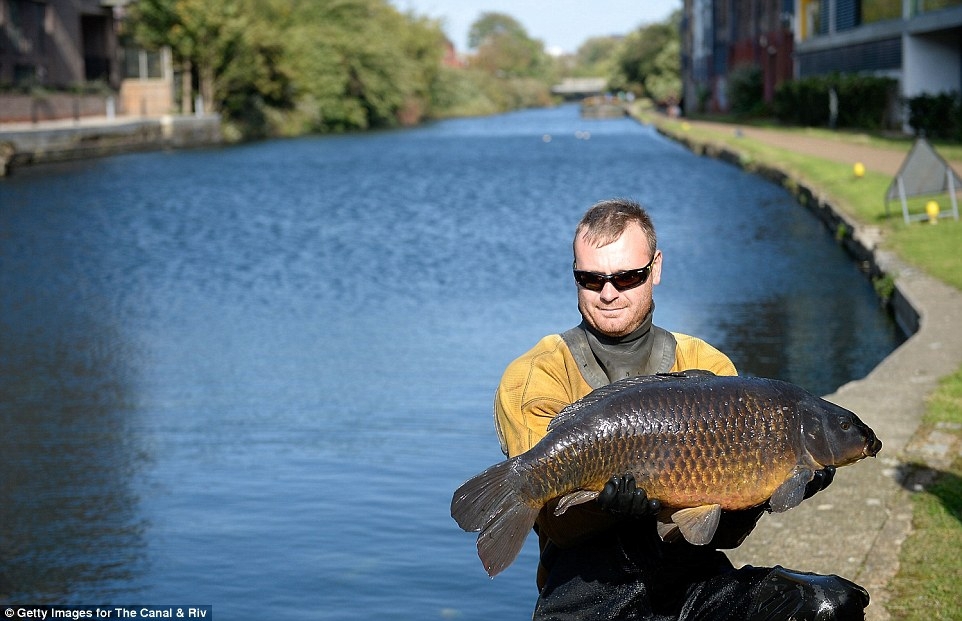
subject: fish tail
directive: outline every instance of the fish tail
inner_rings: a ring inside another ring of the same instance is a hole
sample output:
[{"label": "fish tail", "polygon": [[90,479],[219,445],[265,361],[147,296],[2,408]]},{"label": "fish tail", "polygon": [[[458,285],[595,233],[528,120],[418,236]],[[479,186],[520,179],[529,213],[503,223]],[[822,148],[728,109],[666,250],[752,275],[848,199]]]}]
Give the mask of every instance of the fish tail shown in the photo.
[{"label": "fish tail", "polygon": [[522,479],[513,467],[515,460],[507,460],[494,465],[466,482],[455,491],[451,506],[451,515],[464,531],[480,531],[477,542],[478,554],[489,576],[493,577],[511,564],[521,550],[525,539],[532,528],[541,506],[532,506],[520,491]]}]

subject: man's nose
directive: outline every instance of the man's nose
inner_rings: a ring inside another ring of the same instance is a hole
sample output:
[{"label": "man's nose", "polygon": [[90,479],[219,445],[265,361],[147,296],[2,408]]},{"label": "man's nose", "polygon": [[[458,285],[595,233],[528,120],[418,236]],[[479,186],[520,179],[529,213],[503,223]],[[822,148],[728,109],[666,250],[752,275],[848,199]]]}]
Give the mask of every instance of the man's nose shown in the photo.
[{"label": "man's nose", "polygon": [[611,301],[619,297],[620,293],[616,287],[610,282],[606,282],[603,287],[600,293],[601,298],[606,301]]}]

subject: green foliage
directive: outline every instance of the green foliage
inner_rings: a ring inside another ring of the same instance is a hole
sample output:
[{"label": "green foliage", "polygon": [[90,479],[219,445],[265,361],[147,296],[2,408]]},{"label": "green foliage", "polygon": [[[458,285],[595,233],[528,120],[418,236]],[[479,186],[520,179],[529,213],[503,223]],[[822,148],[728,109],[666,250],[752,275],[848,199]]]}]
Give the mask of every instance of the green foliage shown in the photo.
[{"label": "green foliage", "polygon": [[756,116],[764,114],[766,110],[764,99],[764,87],[762,71],[758,66],[745,64],[735,67],[729,72],[728,79],[727,91],[732,113],[737,116]]},{"label": "green foliage", "polygon": [[680,34],[679,26],[681,15],[680,11],[676,11],[668,21],[644,26],[626,36],[619,47],[614,62],[614,70],[609,80],[612,89],[624,91],[651,98],[661,104],[668,104],[680,101],[681,95],[680,60]]},{"label": "green foliage", "polygon": [[909,124],[916,134],[932,138],[962,141],[962,99],[958,92],[945,92],[935,95],[926,94],[908,99],[909,111]]},{"label": "green foliage", "polygon": [[610,76],[614,70],[615,59],[620,45],[620,39],[615,37],[594,37],[587,40],[577,49],[575,56],[575,64],[573,74],[581,76]]},{"label": "green foliage", "polygon": [[500,78],[536,78],[544,80],[549,87],[552,80],[551,70],[552,64],[544,50],[542,42],[530,38],[523,26],[511,17],[500,13],[485,13],[472,25],[469,35],[469,45],[477,51],[471,61],[471,65]]},{"label": "green foliage", "polygon": [[875,292],[878,297],[883,303],[887,303],[892,297],[895,291],[895,282],[893,277],[887,274],[872,278],[872,284]]},{"label": "green foliage", "polygon": [[170,46],[176,64],[185,68],[189,80],[192,70],[196,68],[198,85],[205,100],[214,111],[221,110],[226,90],[220,79],[227,66],[236,62],[235,57],[247,57],[252,48],[247,34],[251,24],[241,0],[224,0],[220,2],[207,2],[203,0],[140,0],[131,6],[131,19],[135,38],[146,47]]},{"label": "green foliage", "polygon": [[434,116],[442,117],[477,116],[495,114],[503,110],[494,78],[482,71],[442,68],[432,86],[431,97],[434,107]]},{"label": "green foliage", "polygon": [[626,42],[612,37],[587,41],[577,55],[557,61],[546,54],[542,42],[531,38],[520,23],[506,14],[485,13],[471,26],[470,43],[475,50],[466,67],[441,66],[447,43],[438,21],[399,12],[386,0],[139,0],[131,5],[129,27],[138,42],[149,49],[169,46],[187,87],[199,89],[210,109],[221,113],[232,136],[294,135],[309,132],[336,132],[414,124],[423,119],[468,114],[489,114],[523,107],[551,105],[550,87],[563,75],[618,76],[623,89],[650,96],[661,102],[674,102],[680,97],[678,12],[669,23],[644,26]]},{"label": "green foliage", "polygon": [[516,19],[506,14],[494,12],[485,12],[472,24],[468,36],[468,46],[472,49],[478,49],[489,40],[501,38],[522,40],[529,38],[527,31]]},{"label": "green foliage", "polygon": [[825,76],[817,76],[784,82],[776,88],[773,103],[773,110],[776,117],[782,123],[812,127],[830,125],[830,91],[834,88],[838,99],[836,126],[863,129],[880,129],[888,127],[889,112],[895,99],[897,83],[894,79],[850,74],[834,74]]},{"label": "green foliage", "polygon": [[293,134],[308,131],[341,131],[414,123],[432,112],[431,93],[439,74],[445,39],[437,22],[400,13],[384,0],[190,0],[140,0],[132,5],[131,21],[137,41],[148,47],[170,46],[178,66],[196,69],[199,88],[213,109],[223,113],[228,124],[238,126],[245,135]]},{"label": "green foliage", "polygon": [[824,77],[814,77],[783,82],[775,90],[773,101],[773,111],[776,118],[783,123],[810,127],[817,126],[827,126],[829,122],[829,92],[830,86]]}]

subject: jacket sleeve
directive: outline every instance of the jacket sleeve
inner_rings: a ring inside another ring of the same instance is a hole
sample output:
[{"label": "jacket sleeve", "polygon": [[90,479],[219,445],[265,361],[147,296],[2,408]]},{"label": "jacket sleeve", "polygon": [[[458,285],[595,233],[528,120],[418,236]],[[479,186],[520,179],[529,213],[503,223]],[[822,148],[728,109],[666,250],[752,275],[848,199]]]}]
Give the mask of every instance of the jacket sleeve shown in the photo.
[{"label": "jacket sleeve", "polygon": [[[496,393],[494,406],[495,424],[503,452],[510,458],[528,450],[544,437],[548,424],[566,406],[587,394],[591,389],[579,372],[573,358],[559,335],[552,335],[544,338],[531,350],[510,364],[506,370]],[[572,507],[561,516],[554,516],[553,512],[558,500],[552,500],[542,509],[537,520],[537,528],[543,545],[547,538],[562,547],[566,547],[610,526],[617,520],[612,514],[602,511],[593,502]]]}]

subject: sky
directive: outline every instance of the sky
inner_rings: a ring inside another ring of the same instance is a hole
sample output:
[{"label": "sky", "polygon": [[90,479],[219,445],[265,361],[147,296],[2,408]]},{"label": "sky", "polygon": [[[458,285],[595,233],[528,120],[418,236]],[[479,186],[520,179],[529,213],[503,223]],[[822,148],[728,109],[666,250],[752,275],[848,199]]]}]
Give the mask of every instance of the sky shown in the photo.
[{"label": "sky", "polygon": [[542,40],[547,51],[554,53],[560,51],[572,53],[586,40],[591,37],[627,34],[642,25],[664,21],[674,10],[682,8],[682,0],[391,0],[396,8],[441,20],[444,31],[460,53],[467,51],[467,37],[472,23],[484,12],[497,12],[509,15],[522,24],[531,38]]}]

